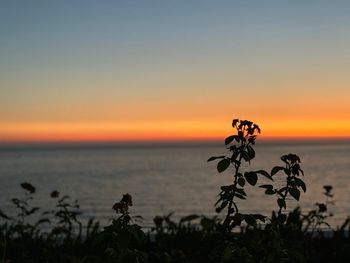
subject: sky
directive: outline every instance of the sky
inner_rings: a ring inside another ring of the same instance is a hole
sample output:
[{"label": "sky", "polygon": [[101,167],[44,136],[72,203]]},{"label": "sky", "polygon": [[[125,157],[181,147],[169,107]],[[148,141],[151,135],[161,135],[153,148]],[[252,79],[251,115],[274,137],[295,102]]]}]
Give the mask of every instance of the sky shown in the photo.
[{"label": "sky", "polygon": [[289,1],[223,1],[190,0],[162,1],[88,1],[31,1],[3,0],[0,4],[0,142],[45,141],[85,141],[114,140],[118,141],[157,140],[201,140],[223,138],[232,132],[231,122],[233,118],[247,119],[256,122],[262,129],[262,138],[289,138],[350,137],[350,1],[297,0]]}]

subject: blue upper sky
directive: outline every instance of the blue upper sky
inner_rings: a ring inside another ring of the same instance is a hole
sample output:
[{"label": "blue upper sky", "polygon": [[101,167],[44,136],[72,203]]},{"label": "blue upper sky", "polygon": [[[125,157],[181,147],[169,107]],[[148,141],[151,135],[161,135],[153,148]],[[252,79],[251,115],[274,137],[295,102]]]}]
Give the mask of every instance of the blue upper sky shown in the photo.
[{"label": "blue upper sky", "polygon": [[[250,99],[255,103],[264,100],[259,107],[244,108],[244,102],[235,102],[242,115],[262,117],[257,113],[263,108],[262,114],[279,116],[284,109],[287,116],[293,115],[293,102],[300,100],[299,108],[308,105],[301,97],[306,98],[312,105],[304,113],[311,118],[322,110],[314,107],[330,99],[332,105],[349,98],[350,34],[350,1],[202,1],[86,1],[20,1],[13,0],[0,2],[0,119],[4,122],[107,121],[113,122],[142,120],[147,121],[161,120],[166,117],[160,113],[167,107],[169,117],[176,119],[198,119],[203,112],[209,119],[231,116],[234,110],[230,99],[240,94],[250,94]],[[271,101],[282,101],[286,95],[290,99],[285,110],[281,104],[272,108]],[[349,109],[344,106],[333,111],[329,115],[349,113]],[[207,105],[214,105],[210,111]],[[119,112],[130,112],[126,115]]]}]

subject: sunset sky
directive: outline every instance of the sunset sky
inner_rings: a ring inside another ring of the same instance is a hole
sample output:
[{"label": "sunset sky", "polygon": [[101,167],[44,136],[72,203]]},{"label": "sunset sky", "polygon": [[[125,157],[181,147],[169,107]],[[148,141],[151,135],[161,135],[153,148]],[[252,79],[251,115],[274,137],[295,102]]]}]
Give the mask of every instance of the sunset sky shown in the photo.
[{"label": "sunset sky", "polygon": [[210,139],[223,138],[231,132],[230,125],[233,118],[249,119],[261,125],[263,137],[350,137],[350,1],[245,1],[191,1],[187,0],[165,1],[20,1],[13,0],[0,2],[0,142],[37,141],[134,140],[163,140]]}]

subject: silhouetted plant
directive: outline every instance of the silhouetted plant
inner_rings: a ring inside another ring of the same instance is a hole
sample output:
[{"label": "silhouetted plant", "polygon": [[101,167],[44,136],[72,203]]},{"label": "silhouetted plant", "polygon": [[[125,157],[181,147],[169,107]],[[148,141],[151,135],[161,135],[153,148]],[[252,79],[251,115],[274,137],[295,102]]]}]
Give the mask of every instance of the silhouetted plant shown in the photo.
[{"label": "silhouetted plant", "polygon": [[82,224],[77,216],[81,214],[79,209],[80,207],[76,199],[73,203],[69,202],[70,197],[66,195],[60,198],[59,197],[59,193],[56,191],[54,191],[49,195],[53,198],[58,198],[57,204],[56,206],[56,210],[51,211],[57,221],[57,223],[52,230],[50,234],[51,237],[57,237],[61,238],[72,239],[74,231],[78,230],[77,234],[76,239],[80,239],[82,234]]},{"label": "silhouetted plant", "polygon": [[332,199],[334,195],[333,195],[332,191],[333,187],[329,185],[326,185],[322,187],[325,191],[324,194],[326,198],[325,197],[325,202],[321,203],[317,202],[316,204],[315,202],[316,209],[312,210],[306,215],[304,216],[304,220],[306,223],[304,232],[305,230],[305,232],[310,230],[312,235],[316,230],[318,233],[322,233],[322,226],[326,226],[330,229],[331,227],[327,221],[326,222],[327,218],[334,216],[333,215],[333,214],[328,211],[328,206],[330,205],[334,205],[334,203]]},{"label": "silhouetted plant", "polygon": [[242,168],[242,161],[246,162],[250,164],[250,161],[255,158],[255,151],[253,147],[257,136],[261,131],[258,125],[248,120],[244,120],[234,119],[231,126],[236,130],[236,134],[230,136],[225,139],[226,148],[230,151],[230,154],[226,156],[217,156],[209,158],[207,161],[220,160],[217,164],[217,169],[220,174],[231,167],[233,173],[232,184],[221,186],[221,191],[219,194],[219,198],[216,203],[216,210],[218,213],[225,209],[226,209],[226,216],[224,221],[224,225],[227,231],[229,231],[236,226],[240,225],[243,220],[249,225],[256,225],[256,220],[265,221],[265,217],[259,214],[240,214],[236,200],[238,199],[245,200],[247,195],[244,189],[246,182],[254,187],[258,180],[258,175],[262,175],[271,180],[272,179],[268,172],[263,170],[253,171],[247,171],[243,173]]},{"label": "silhouetted plant", "polygon": [[303,171],[300,167],[300,158],[295,154],[290,154],[281,156],[281,160],[284,162],[285,166],[276,166],[272,168],[271,172],[271,176],[276,176],[279,172],[283,172],[286,177],[285,185],[279,188],[274,188],[273,184],[266,184],[258,186],[265,189],[265,194],[270,195],[277,195],[277,202],[279,209],[277,214],[280,222],[282,223],[287,219],[286,215],[282,214],[282,209],[287,209],[286,202],[288,195],[292,196],[295,200],[299,201],[301,190],[306,193],[306,186],[303,180],[299,178],[300,175],[304,175]]},{"label": "silhouetted plant", "polygon": [[33,198],[33,194],[34,194],[36,190],[34,186],[29,183],[25,182],[26,183],[21,183],[21,187],[25,190],[24,193],[24,197],[22,198],[12,198],[11,200],[14,205],[20,210],[18,214],[17,213],[17,217],[19,220],[18,222],[23,224],[26,217],[31,215],[35,213],[35,212],[39,210],[39,207],[32,207],[30,203]]},{"label": "silhouetted plant", "polygon": [[[7,216],[6,220],[8,221],[8,236],[16,236],[18,237],[40,235],[40,230],[39,226],[48,221],[41,218],[35,222],[35,218],[32,219],[32,215],[36,214],[40,210],[39,207],[33,206],[32,203],[36,189],[32,184],[25,182],[20,184],[24,192],[24,196],[21,198],[12,198],[11,201],[15,206],[19,210],[16,216],[12,217]],[[34,221],[34,223],[31,222]]]},{"label": "silhouetted plant", "polygon": [[146,257],[140,249],[146,244],[147,239],[145,233],[142,231],[140,226],[136,224],[131,224],[132,219],[138,219],[141,217],[131,217],[129,213],[129,207],[133,206],[132,196],[129,194],[124,194],[121,200],[115,203],[112,208],[118,216],[118,218],[113,220],[111,225],[104,228],[104,229],[96,241],[96,245],[102,247],[105,254],[121,263],[147,262]]}]

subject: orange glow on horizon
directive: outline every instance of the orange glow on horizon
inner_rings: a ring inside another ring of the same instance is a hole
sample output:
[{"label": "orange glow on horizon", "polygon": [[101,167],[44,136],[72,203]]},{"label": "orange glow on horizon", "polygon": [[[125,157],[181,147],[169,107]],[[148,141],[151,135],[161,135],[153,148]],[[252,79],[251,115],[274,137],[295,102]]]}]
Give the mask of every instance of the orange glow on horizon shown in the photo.
[{"label": "orange glow on horizon", "polygon": [[[191,140],[220,140],[235,132],[227,121],[219,121],[193,122],[187,121],[185,122],[158,122],[124,123],[120,124],[110,123],[14,123],[0,124],[0,142],[43,142],[96,141],[168,141]],[[334,120],[325,122],[321,120],[263,120],[258,123],[262,129],[261,139],[281,139],[286,138],[290,139],[317,138],[350,138],[350,123],[345,120]]]}]

